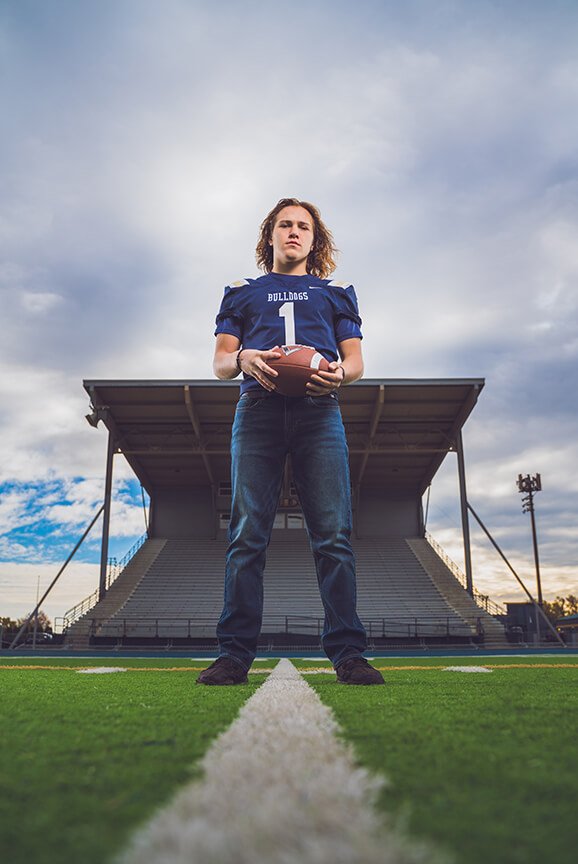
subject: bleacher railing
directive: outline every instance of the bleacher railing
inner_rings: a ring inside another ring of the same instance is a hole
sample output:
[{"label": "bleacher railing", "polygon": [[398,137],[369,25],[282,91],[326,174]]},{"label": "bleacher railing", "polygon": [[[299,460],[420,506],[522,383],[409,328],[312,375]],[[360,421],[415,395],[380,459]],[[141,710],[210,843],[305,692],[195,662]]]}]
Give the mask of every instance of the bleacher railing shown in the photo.
[{"label": "bleacher railing", "polygon": [[120,561],[113,557],[108,559],[107,578],[107,589],[115,581],[138,551],[144,544],[148,538],[147,533],[143,533]]},{"label": "bleacher railing", "polygon": [[[125,639],[189,639],[215,637],[216,618],[204,616],[189,618],[161,617],[120,618],[104,619],[90,618],[89,636],[94,637]],[[394,618],[379,617],[362,620],[369,639],[386,638],[418,639],[455,637],[468,639],[484,636],[483,621],[479,617],[473,625],[457,621],[455,616],[399,616]],[[325,620],[321,617],[301,616],[266,615],[263,622],[262,634],[267,635],[299,635],[321,637]]]},{"label": "bleacher railing", "polygon": [[[466,576],[460,568],[447,554],[441,545],[426,531],[425,538],[436,553],[443,561],[463,587],[467,589],[467,580]],[[491,615],[496,616],[504,616],[507,614],[505,608],[491,600],[489,596],[482,594],[474,587],[473,592],[474,599],[477,605]]]},{"label": "bleacher railing", "polygon": [[[144,533],[133,545],[120,561],[114,557],[110,557],[107,562],[107,569],[105,585],[107,590],[116,580],[148,538],[147,533]],[[66,630],[70,626],[98,603],[100,590],[96,589],[93,593],[81,601],[65,613],[62,620],[62,631]]]}]

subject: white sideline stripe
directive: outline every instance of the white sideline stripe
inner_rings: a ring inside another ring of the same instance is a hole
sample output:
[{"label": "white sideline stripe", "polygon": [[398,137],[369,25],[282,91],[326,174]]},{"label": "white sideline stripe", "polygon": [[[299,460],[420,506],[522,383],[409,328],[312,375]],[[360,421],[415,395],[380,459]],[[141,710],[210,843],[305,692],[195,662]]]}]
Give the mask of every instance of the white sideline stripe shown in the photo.
[{"label": "white sideline stripe", "polygon": [[269,677],[243,707],[236,721],[217,738],[201,762],[205,777],[181,789],[170,804],[158,812],[146,826],[134,835],[128,848],[117,860],[123,864],[404,864],[431,861],[431,856],[424,847],[412,847],[392,832],[386,832],[374,808],[375,797],[384,783],[356,765],[351,751],[334,734],[339,730],[331,712],[288,660],[281,660]]},{"label": "white sideline stripe", "polygon": [[103,674],[120,672],[124,672],[128,671],[127,668],[121,667],[91,667],[87,668],[75,670],[76,674]]},{"label": "white sideline stripe", "polygon": [[490,673],[494,671],[486,667],[480,666],[448,666],[450,667],[445,667],[443,671],[457,672],[474,673]]}]

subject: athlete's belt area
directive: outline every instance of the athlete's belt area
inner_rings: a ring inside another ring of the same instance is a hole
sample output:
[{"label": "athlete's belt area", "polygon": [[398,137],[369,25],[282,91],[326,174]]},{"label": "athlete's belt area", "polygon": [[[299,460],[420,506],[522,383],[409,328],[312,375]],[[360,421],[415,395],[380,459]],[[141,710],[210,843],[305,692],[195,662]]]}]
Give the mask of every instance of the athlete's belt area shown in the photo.
[{"label": "athlete's belt area", "polygon": [[304,396],[296,397],[286,396],[273,392],[262,392],[247,391],[240,396],[237,404],[246,403],[248,402],[253,403],[264,399],[285,400],[291,404],[295,404],[302,400],[309,402],[313,402],[331,400],[338,402],[338,395],[334,392],[319,396]]},{"label": "athlete's belt area", "polygon": [[321,405],[330,404],[339,402],[338,395],[334,392],[328,394],[317,396],[306,396],[304,397],[307,402],[316,405],[316,404]]},{"label": "athlete's belt area", "polygon": [[238,402],[246,401],[251,400],[251,401],[260,400],[267,398],[271,394],[264,392],[262,393],[258,391],[247,391],[240,395]]}]

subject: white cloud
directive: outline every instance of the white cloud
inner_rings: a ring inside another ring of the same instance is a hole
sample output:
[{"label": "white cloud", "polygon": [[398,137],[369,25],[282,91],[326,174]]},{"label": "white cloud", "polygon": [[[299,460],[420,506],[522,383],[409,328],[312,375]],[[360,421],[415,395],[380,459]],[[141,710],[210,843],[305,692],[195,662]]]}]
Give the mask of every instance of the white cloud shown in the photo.
[{"label": "white cloud", "polygon": [[27,547],[4,537],[0,537],[0,557],[8,561],[16,561],[20,558],[24,557],[29,551]]},{"label": "white cloud", "polygon": [[[0,562],[0,593],[2,597],[2,607],[0,614],[15,619],[31,613],[36,606],[37,588],[39,600],[57,574],[59,567],[53,564],[37,563]],[[42,608],[53,622],[55,618],[62,618],[65,611],[94,592],[98,588],[99,572],[98,565],[73,561],[65,571],[44,603]]]},{"label": "white cloud", "polygon": [[[474,523],[471,544],[473,579],[475,588],[482,594],[488,595],[493,601],[504,605],[509,602],[520,603],[527,602],[527,595],[497,551],[493,547],[490,542]],[[562,565],[542,560],[540,567],[542,591],[545,600],[551,601],[557,596],[565,596],[578,593],[578,574],[574,564]],[[508,548],[500,541],[499,532],[491,532],[513,568],[532,596],[537,599],[536,571],[532,552],[531,541],[528,528],[526,550]],[[430,533],[464,574],[465,570],[463,541],[460,531],[455,528],[445,528],[432,526]]]},{"label": "white cloud", "polygon": [[57,294],[50,292],[23,292],[21,296],[21,301],[25,310],[33,314],[41,314],[50,310],[57,306],[61,303],[63,298]]},{"label": "white cloud", "polygon": [[[96,515],[104,500],[104,481],[102,477],[85,479],[67,479],[25,486],[5,486],[0,502],[0,531],[4,536],[17,528],[22,528],[38,522],[53,531],[56,525],[64,534],[87,527]],[[123,478],[117,477],[113,483],[113,496],[111,516],[115,524],[115,536],[131,536],[144,533],[144,520],[142,507],[133,503],[132,495]]]},{"label": "white cloud", "polygon": [[47,480],[53,477],[100,473],[104,459],[103,446],[95,436],[91,436],[84,417],[88,407],[88,400],[81,388],[81,383],[75,369],[68,372],[0,362],[0,398],[3,409],[3,458],[0,470],[0,482],[9,481],[25,482]]},{"label": "white cloud", "polygon": [[[47,508],[43,513],[43,517],[46,522],[59,526],[67,533],[73,527],[80,529],[87,526],[95,515],[103,499],[102,490],[103,484],[98,481],[92,481],[90,485],[100,490],[101,494],[97,496],[84,497],[81,490],[75,489],[69,493],[69,502],[64,504],[56,504]],[[145,527],[142,507],[122,499],[117,488],[113,493],[114,497],[111,507],[111,521],[114,537],[133,537],[144,533]]]},{"label": "white cloud", "polygon": [[4,493],[0,499],[0,530],[3,534],[8,533],[18,526],[22,526],[34,520],[25,516],[32,494],[30,491],[11,490]]}]

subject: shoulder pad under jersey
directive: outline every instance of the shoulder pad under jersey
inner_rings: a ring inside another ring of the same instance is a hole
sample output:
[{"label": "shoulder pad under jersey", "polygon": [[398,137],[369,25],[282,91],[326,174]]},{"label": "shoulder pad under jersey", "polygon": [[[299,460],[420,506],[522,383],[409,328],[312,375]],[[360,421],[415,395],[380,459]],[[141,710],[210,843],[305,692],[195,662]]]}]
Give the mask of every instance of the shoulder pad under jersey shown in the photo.
[{"label": "shoulder pad under jersey", "polygon": [[352,286],[352,283],[345,281],[339,281],[333,280],[328,283],[328,287],[334,287],[339,288],[346,289]]},{"label": "shoulder pad under jersey", "polygon": [[242,279],[240,280],[234,281],[230,283],[229,282],[229,287],[233,288],[237,288],[250,285],[247,279]]}]

